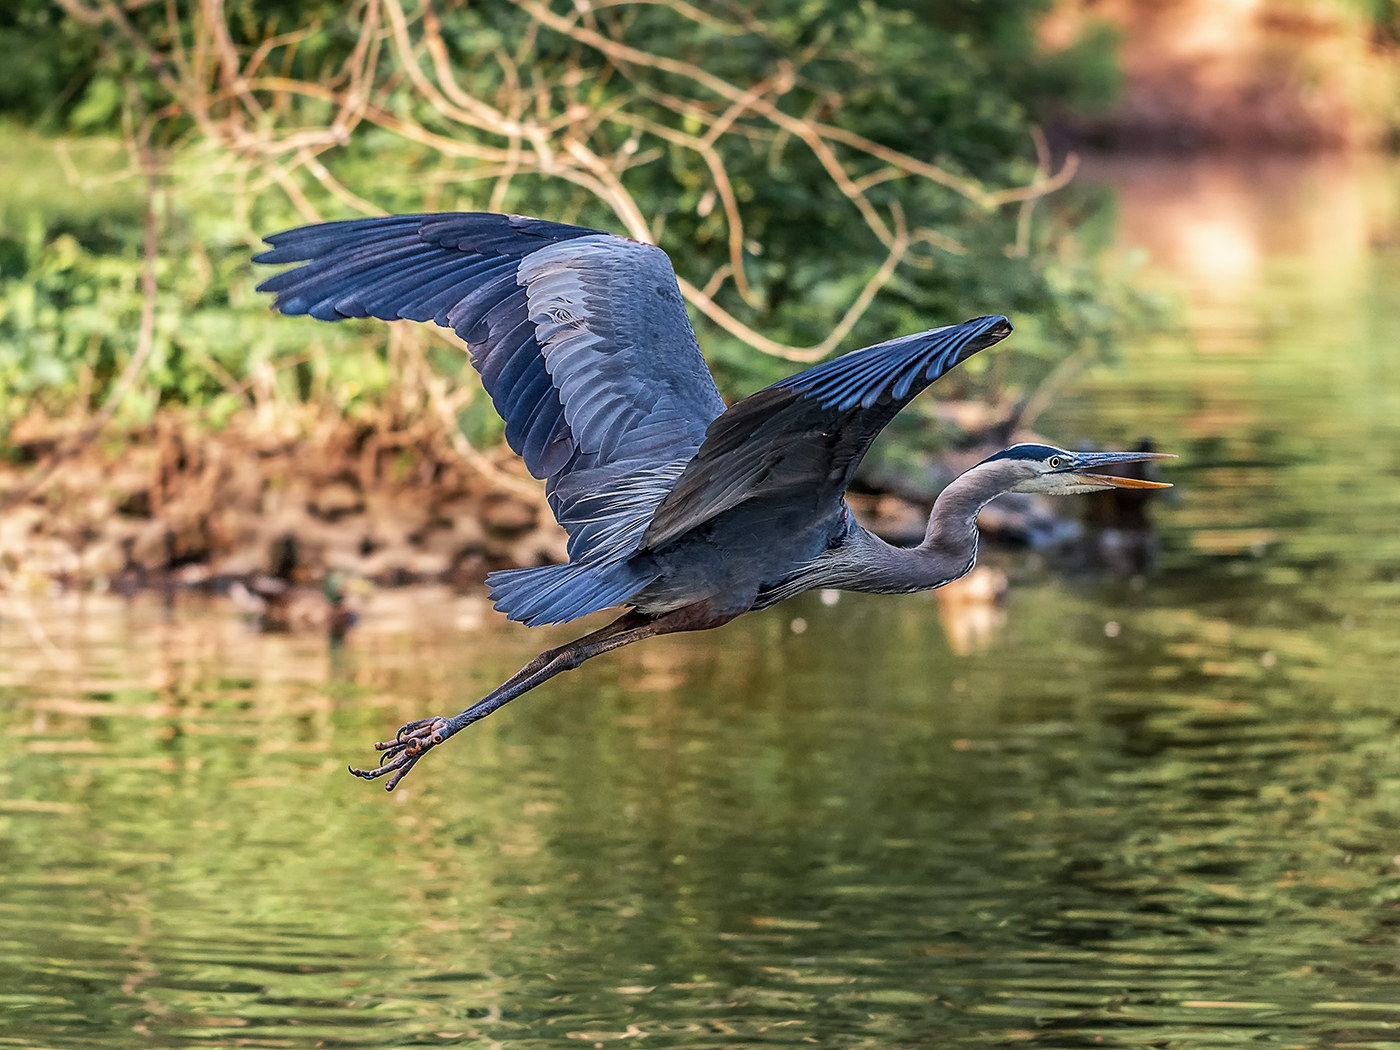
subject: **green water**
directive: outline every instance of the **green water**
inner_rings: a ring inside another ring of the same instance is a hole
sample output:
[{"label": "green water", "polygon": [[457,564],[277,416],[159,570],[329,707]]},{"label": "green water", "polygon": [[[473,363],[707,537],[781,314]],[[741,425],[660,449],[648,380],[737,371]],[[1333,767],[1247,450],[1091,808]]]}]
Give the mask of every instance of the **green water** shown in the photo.
[{"label": "green water", "polygon": [[[346,650],[332,656],[316,636],[256,636],[226,603],[190,597],[7,597],[0,630],[0,1047],[584,1046],[628,1039],[651,1048],[778,1045],[848,1047],[1400,1047],[1400,696],[1394,681],[1400,624],[1400,251],[1394,238],[1395,166],[1295,165],[1255,170],[1107,168],[1099,174],[1123,187],[1124,243],[1148,243],[1189,309],[1191,331],[1125,348],[1121,366],[1085,373],[1038,423],[1047,437],[1121,444],[1148,433],[1177,453],[1175,501],[1158,505],[1158,565],[1137,578],[1019,551],[993,557],[1011,581],[1004,621],[986,607],[941,608],[935,596],[804,598],[705,635],[659,639],[598,660],[503,711],[430,756],[392,797],[342,772],[404,719],[459,709],[569,630],[530,632],[498,621],[480,598],[427,590],[377,593]],[[985,647],[960,656],[946,639],[944,621],[986,629]]]}]

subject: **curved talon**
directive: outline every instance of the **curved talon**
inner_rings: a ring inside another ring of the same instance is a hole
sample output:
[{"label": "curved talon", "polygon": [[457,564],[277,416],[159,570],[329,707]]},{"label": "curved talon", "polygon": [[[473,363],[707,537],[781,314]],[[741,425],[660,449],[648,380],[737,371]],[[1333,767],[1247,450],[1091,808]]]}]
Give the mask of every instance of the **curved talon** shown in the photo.
[{"label": "curved talon", "polygon": [[392,791],[397,784],[411,769],[422,754],[412,755],[405,753],[398,755],[390,764],[367,770],[349,767],[349,772],[353,775],[366,780],[372,780],[392,774],[391,778],[386,784],[386,790]]},{"label": "curved talon", "polygon": [[348,771],[353,775],[362,779],[371,780],[392,772],[392,768],[385,768],[381,767],[367,770],[354,767],[347,767]]},{"label": "curved talon", "polygon": [[401,727],[396,734],[395,743],[402,743],[405,734],[415,732],[424,726],[440,720],[436,717],[410,721]]},{"label": "curved talon", "polygon": [[350,773],[362,779],[371,780],[386,776],[390,777],[385,786],[390,792],[403,779],[423,755],[433,747],[443,742],[445,738],[439,730],[447,721],[440,716],[412,721],[401,727],[393,740],[376,742],[373,747],[381,753],[378,766],[368,770],[348,767]]}]

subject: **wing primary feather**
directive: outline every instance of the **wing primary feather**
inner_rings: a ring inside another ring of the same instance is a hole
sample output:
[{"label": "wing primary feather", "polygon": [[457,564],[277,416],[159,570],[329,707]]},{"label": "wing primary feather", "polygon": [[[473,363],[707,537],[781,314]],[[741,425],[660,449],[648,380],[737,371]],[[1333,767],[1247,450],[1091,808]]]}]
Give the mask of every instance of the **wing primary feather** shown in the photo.
[{"label": "wing primary feather", "polygon": [[[345,277],[357,277],[367,268],[411,258],[423,248],[415,239],[404,238],[392,243],[357,246],[327,259],[319,259],[269,278],[258,286],[258,291],[287,294],[300,292],[309,287],[333,285]],[[280,304],[274,303],[275,308],[287,312]]]},{"label": "wing primary feather", "polygon": [[[384,275],[393,279],[379,283],[370,294],[356,291],[335,300],[333,304],[336,311],[344,316],[371,316],[384,320],[402,320],[401,304],[406,296],[425,287],[433,287],[445,279],[455,279],[456,261],[451,259],[432,259],[418,266],[396,271],[390,270]],[[372,280],[376,275],[367,273],[366,278]]]},{"label": "wing primary feather", "polygon": [[464,297],[448,314],[448,321],[455,332],[469,343],[482,341],[488,333],[480,330],[486,315],[506,290],[515,286],[515,260],[503,259],[497,268],[489,271],[493,276]]},{"label": "wing primary feather", "polygon": [[308,226],[269,235],[262,238],[274,247],[253,257],[253,261],[262,264],[276,264],[307,261],[325,254],[326,250],[339,247],[363,232],[374,232],[376,243],[383,243],[392,239],[396,232],[411,234],[416,239],[422,216],[395,216],[385,220],[348,220]]},{"label": "wing primary feather", "polygon": [[465,266],[458,265],[452,282],[433,289],[425,288],[418,292],[400,308],[400,315],[408,319],[423,321],[432,321],[444,327],[451,327],[446,318],[447,312],[461,300],[480,280],[480,274],[496,267],[500,260],[494,257],[477,257]]}]

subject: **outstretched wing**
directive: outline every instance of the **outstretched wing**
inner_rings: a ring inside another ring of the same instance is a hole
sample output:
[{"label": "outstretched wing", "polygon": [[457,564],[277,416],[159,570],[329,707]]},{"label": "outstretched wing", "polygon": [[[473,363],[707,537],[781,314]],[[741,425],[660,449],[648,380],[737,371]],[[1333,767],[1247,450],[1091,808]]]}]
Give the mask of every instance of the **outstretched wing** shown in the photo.
[{"label": "outstretched wing", "polygon": [[641,549],[655,549],[741,503],[757,500],[810,500],[843,493],[875,437],[914,396],[958,363],[1011,334],[1012,326],[1004,316],[985,316],[956,325],[906,336],[850,353],[791,376],[734,404],[710,425],[702,446],[656,511],[643,536]]},{"label": "outstretched wing", "polygon": [[[472,361],[506,426],[505,438],[535,476],[544,479],[556,517],[570,534],[570,557],[593,559],[599,545],[614,547],[622,534],[639,531],[686,461],[700,448],[707,425],[725,410],[691,329],[670,261],[662,249],[598,231],[518,216],[483,213],[442,213],[332,222],[279,233],[265,239],[274,247],[256,258],[261,263],[303,263],[263,282],[258,290],[276,292],[275,308],[286,314],[307,314],[323,320],[364,317],[431,321],[453,330],[468,343]],[[605,481],[654,476],[659,480],[643,496],[600,503],[585,498]]]}]

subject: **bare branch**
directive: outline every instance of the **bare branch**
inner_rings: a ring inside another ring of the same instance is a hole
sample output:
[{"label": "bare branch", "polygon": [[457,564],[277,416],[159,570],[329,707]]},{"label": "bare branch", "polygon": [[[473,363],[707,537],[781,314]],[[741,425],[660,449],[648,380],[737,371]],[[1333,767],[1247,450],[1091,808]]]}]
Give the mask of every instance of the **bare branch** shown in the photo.
[{"label": "bare branch", "polygon": [[[144,39],[113,0],[56,0],[73,18],[91,26],[109,21],[141,52],[203,140],[236,157],[240,193],[277,185],[306,220],[317,221],[326,205],[365,215],[383,211],[336,176],[330,158],[366,122],[439,159],[437,173],[400,175],[370,186],[427,186],[427,202],[444,186],[491,181],[487,206],[503,210],[523,178],[565,181],[608,208],[631,237],[655,243],[665,225],[666,212],[647,213],[623,180],[628,172],[673,148],[689,152],[704,165],[703,215],[717,203],[723,208],[727,259],[700,289],[682,280],[686,299],[708,319],[755,350],[791,361],[814,361],[832,352],[860,320],[902,263],[929,269],[939,252],[966,253],[956,238],[925,225],[909,232],[901,207],[869,192],[902,180],[936,184],[983,212],[1019,204],[1016,240],[1009,253],[1027,254],[1033,203],[1071,179],[1078,161],[1072,154],[1053,176],[1039,139],[1042,162],[1029,185],[989,191],[977,181],[818,119],[829,98],[820,94],[800,116],[782,106],[802,80],[800,70],[827,47],[828,33],[749,83],[732,82],[693,62],[662,55],[623,41],[627,10],[660,6],[720,39],[769,32],[741,3],[728,4],[721,17],[684,0],[574,0],[573,11],[558,14],[543,0],[512,0],[529,19],[513,54],[497,51],[500,80],[459,76],[433,0],[408,11],[403,0],[356,0],[347,17],[355,35],[351,51],[335,71],[318,81],[291,76],[291,57],[314,26],[266,38],[248,53],[239,52],[227,24],[226,0],[201,0],[182,18],[175,0],[167,0],[165,33]],[[761,335],[715,300],[728,279],[745,305],[758,310],[763,299],[746,274],[745,256],[763,250],[752,240],[732,170],[733,145],[741,138],[768,152],[771,170],[793,139],[811,154],[886,252],[884,259],[820,345],[793,347]],[[561,34],[578,46],[561,65],[542,59],[541,28]],[[655,72],[677,78],[664,92],[647,80]]]},{"label": "bare branch", "polygon": [[895,238],[885,262],[871,278],[838,324],[824,342],[809,348],[797,348],[773,341],[754,331],[717,305],[710,297],[683,279],[678,279],[683,294],[716,324],[738,338],[764,352],[786,360],[805,363],[818,361],[832,352],[860,318],[878,293],[891,278],[910,245],[902,210],[895,207]]}]

